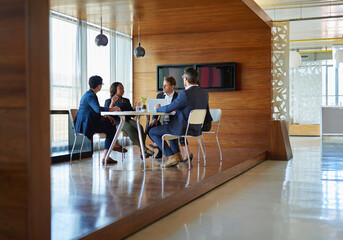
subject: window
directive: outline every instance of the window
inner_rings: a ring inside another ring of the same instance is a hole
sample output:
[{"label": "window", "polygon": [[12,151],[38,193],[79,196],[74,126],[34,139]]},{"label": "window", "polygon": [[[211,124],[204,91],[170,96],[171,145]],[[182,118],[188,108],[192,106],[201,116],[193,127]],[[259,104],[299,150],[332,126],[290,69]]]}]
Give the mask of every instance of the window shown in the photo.
[{"label": "window", "polygon": [[[89,77],[93,75],[98,75],[102,77],[104,82],[103,88],[97,95],[99,100],[99,104],[103,106],[106,99],[110,97],[109,90],[111,83],[118,81],[122,82],[125,88],[125,97],[132,99],[132,37],[106,29],[102,31],[108,38],[110,43],[105,47],[98,47],[95,43],[95,38],[100,32],[100,27],[77,19],[54,12],[51,12],[50,19],[50,102],[51,110],[66,110],[73,108],[78,108],[80,100],[83,94],[89,89],[88,82]],[[53,156],[64,151],[69,151],[70,147],[68,143],[68,116],[62,111],[62,117],[55,114],[51,115],[51,149]]]},{"label": "window", "polygon": [[[343,68],[342,63],[336,70],[335,66],[335,62],[332,60],[328,61],[323,62],[322,69],[322,105],[325,106],[330,106],[343,105]],[[336,76],[337,73],[337,78]]]},{"label": "window", "polygon": [[95,43],[95,38],[101,32],[97,29],[87,28],[87,39],[90,41],[87,41],[87,79],[94,75],[98,75],[102,77],[104,85],[102,86],[102,90],[97,94],[99,101],[99,105],[103,106],[106,99],[110,97],[109,92],[110,86],[113,81],[111,81],[110,70],[110,51],[109,51],[111,44],[111,39],[109,36],[109,32],[104,31],[103,33],[109,38],[109,43],[105,46],[98,47]]},{"label": "window", "polygon": [[80,82],[78,81],[77,70],[77,61],[76,57],[77,49],[77,25],[76,21],[69,20],[52,17],[51,21],[50,66],[51,71],[50,78],[51,93],[50,102],[52,110],[59,110],[71,108],[77,106],[80,95],[78,92],[80,88]]}]

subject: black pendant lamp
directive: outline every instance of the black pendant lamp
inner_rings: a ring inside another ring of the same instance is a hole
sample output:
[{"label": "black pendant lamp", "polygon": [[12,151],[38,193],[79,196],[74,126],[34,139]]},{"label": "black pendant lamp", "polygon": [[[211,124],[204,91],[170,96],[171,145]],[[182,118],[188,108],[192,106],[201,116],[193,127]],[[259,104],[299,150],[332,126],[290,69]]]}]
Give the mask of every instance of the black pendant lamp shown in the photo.
[{"label": "black pendant lamp", "polygon": [[141,48],[140,41],[140,24],[138,27],[138,47],[134,49],[134,53],[135,57],[144,57],[145,55],[145,50],[142,46]]},{"label": "black pendant lamp", "polygon": [[108,43],[108,37],[107,39],[106,35],[103,34],[102,25],[102,17],[101,20],[101,30],[100,34],[96,36],[95,41],[96,45],[99,46],[106,46]]}]

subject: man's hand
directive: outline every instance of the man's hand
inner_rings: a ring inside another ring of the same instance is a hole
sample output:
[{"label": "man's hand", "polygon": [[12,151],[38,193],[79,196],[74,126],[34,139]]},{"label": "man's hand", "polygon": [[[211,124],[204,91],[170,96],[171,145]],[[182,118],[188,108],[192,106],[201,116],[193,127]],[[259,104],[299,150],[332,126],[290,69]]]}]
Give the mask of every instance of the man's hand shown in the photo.
[{"label": "man's hand", "polygon": [[121,111],[120,107],[116,106],[114,107],[109,109],[110,112],[117,111]]},{"label": "man's hand", "polygon": [[149,123],[149,125],[150,127],[157,126],[157,121],[155,118],[153,121]]},{"label": "man's hand", "polygon": [[106,118],[110,121],[113,126],[115,125],[115,119],[114,118],[110,116],[106,116]]},{"label": "man's hand", "polygon": [[158,107],[161,107],[161,104],[156,104],[154,108],[156,111]]}]

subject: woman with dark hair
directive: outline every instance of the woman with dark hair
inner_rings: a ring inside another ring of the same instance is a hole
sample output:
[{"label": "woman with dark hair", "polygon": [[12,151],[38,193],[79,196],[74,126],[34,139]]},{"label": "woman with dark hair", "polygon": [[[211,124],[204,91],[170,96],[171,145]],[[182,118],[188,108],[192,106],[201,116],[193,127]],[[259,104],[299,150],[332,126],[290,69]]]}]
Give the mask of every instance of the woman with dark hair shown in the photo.
[{"label": "woman with dark hair", "polygon": [[[129,99],[123,97],[124,91],[124,86],[119,82],[113,82],[110,88],[110,94],[111,98],[107,99],[105,102],[105,107],[109,107],[110,108],[114,107],[118,107],[123,111],[135,111],[132,107]],[[140,143],[138,134],[137,123],[136,121],[131,118],[134,116],[126,116],[125,119],[125,123],[122,130],[124,132],[128,135],[134,144],[140,147]],[[147,158],[153,155],[153,152],[145,146],[146,134],[145,134],[142,126],[140,125],[142,135],[144,151],[145,153],[145,157]],[[116,125],[120,124],[119,123],[119,118],[116,118]],[[134,107],[136,107],[137,103],[136,104],[135,102]]]},{"label": "woman with dark hair", "polygon": [[[100,76],[93,76],[89,78],[89,85],[90,89],[83,95],[80,102],[80,106],[75,119],[75,129],[77,133],[81,133],[85,135],[88,139],[92,140],[94,133],[106,133],[106,136],[104,150],[104,155],[102,161],[103,164],[116,131],[115,121],[112,117],[108,116],[101,117],[100,112],[103,111],[117,111],[121,109],[116,106],[110,108],[108,107],[100,107],[96,94],[102,89],[103,81]],[[112,158],[108,158],[107,163],[118,163],[114,160]],[[116,151],[121,151],[121,146],[117,145],[118,146],[112,149]]]}]

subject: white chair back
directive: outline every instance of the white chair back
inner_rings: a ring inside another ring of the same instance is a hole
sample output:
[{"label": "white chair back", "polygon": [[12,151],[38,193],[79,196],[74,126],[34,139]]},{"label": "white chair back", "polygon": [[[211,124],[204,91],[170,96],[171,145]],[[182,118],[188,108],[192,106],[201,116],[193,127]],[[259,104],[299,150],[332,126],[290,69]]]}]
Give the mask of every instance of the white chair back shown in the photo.
[{"label": "white chair back", "polygon": [[[188,135],[189,126],[192,124],[201,124],[201,128],[202,128],[206,114],[206,109],[195,109],[190,112],[187,127],[185,133],[185,135]],[[201,133],[200,134],[201,136]]]},{"label": "white chair back", "polygon": [[75,126],[74,124],[75,120],[78,110],[79,109],[69,109],[69,115],[72,126],[74,132],[74,136],[76,133]]},{"label": "white chair back", "polygon": [[207,131],[202,132],[205,134],[214,134],[216,135],[216,139],[219,150],[220,156],[220,162],[222,162],[222,154],[219,142],[218,135],[219,127],[221,119],[222,111],[221,109],[210,109],[210,113],[212,117],[212,122],[217,124],[216,128],[215,130],[206,132]]},{"label": "white chair back", "polygon": [[213,121],[212,119],[212,122],[219,122],[221,118],[222,112],[222,110],[220,109],[210,109],[210,113],[212,117]]},{"label": "white chair back", "polygon": [[191,111],[189,116],[188,123],[189,124],[199,124],[203,125],[206,114],[206,109],[195,109]]}]

